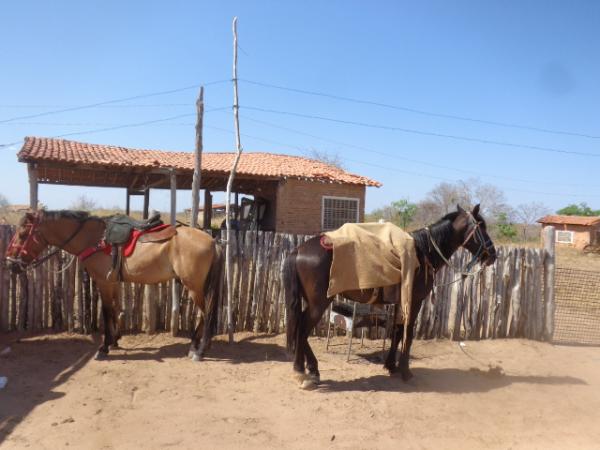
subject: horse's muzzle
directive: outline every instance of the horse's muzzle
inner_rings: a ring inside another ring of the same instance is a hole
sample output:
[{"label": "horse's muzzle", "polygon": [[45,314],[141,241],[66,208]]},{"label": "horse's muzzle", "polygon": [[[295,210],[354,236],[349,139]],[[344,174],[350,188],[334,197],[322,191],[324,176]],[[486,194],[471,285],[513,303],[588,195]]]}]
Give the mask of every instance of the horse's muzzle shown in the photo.
[{"label": "horse's muzzle", "polygon": [[496,261],[497,257],[495,250],[495,249],[490,252],[491,251],[486,251],[486,253],[484,261],[483,261],[486,266],[488,266],[492,265]]}]

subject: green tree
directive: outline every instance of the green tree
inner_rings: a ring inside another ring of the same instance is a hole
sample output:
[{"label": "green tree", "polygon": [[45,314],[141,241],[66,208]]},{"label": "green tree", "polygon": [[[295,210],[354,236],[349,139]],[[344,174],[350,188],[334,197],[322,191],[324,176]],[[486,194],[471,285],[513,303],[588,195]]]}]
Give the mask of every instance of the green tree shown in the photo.
[{"label": "green tree", "polygon": [[409,202],[409,200],[405,198],[394,202],[391,205],[394,211],[395,215],[398,219],[398,224],[404,229],[411,223],[417,211],[417,205]]},{"label": "green tree", "polygon": [[584,201],[578,205],[576,204],[571,204],[557,211],[557,214],[566,215],[593,216],[600,215],[600,210],[592,210]]},{"label": "green tree", "polygon": [[498,232],[500,237],[512,240],[517,236],[517,230],[514,224],[510,221],[507,213],[503,212],[498,214],[496,225]]}]

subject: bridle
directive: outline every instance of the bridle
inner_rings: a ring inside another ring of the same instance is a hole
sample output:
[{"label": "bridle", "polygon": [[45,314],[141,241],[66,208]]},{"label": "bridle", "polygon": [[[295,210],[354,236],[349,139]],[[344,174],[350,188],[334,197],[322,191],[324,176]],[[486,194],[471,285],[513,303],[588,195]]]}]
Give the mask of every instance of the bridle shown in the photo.
[{"label": "bridle", "polygon": [[461,274],[463,278],[467,276],[471,276],[483,270],[483,267],[477,271],[472,272],[471,270],[483,254],[491,255],[493,244],[489,238],[486,238],[481,228],[482,222],[477,220],[472,213],[467,211],[468,221],[471,228],[465,237],[460,247],[466,248],[466,245],[472,240],[479,244],[477,251],[473,255],[471,260],[467,264],[464,269],[457,268],[446,258],[431,234],[429,227],[425,228],[430,242],[437,254],[441,257],[444,262],[456,272]]},{"label": "bridle", "polygon": [[[44,248],[49,245],[48,241],[43,235],[40,229],[42,213],[35,213],[33,219],[23,226],[29,230],[27,236],[22,244],[17,244],[18,237],[18,233],[15,232],[8,246],[6,253],[10,253],[16,250],[16,256],[6,256],[7,261],[16,265],[22,270],[26,270],[28,267],[35,268],[53,256],[61,250],[76,237],[85,225],[85,221],[80,221],[75,231],[53,251],[46,255],[40,258],[38,254],[31,248],[33,244],[43,244]],[[32,256],[32,259],[29,263],[23,260],[23,257],[28,255]]]}]

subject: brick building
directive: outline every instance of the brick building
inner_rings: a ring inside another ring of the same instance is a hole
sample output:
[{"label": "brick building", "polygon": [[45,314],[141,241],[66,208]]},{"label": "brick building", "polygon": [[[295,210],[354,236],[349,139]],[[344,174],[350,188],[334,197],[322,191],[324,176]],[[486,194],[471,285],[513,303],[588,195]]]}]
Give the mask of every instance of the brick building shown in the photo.
[{"label": "brick building", "polygon": [[558,215],[548,215],[538,220],[538,223],[542,224],[542,229],[547,226],[554,226],[556,230],[556,243],[560,245],[571,246],[582,250],[587,244],[600,245],[600,216],[580,216]]},{"label": "brick building", "polygon": [[[283,232],[312,234],[323,230],[336,228],[346,222],[359,222],[364,220],[366,186],[380,187],[380,183],[363,176],[353,174],[319,161],[301,157],[259,152],[244,152],[240,159],[233,188],[234,192],[251,196],[264,202],[266,209],[260,224],[262,229]],[[37,204],[37,183],[125,188],[128,212],[130,195],[143,195],[146,216],[151,189],[191,189],[194,160],[193,153],[133,149],[115,146],[91,144],[52,138],[28,137],[18,155],[19,161],[27,163],[32,194],[31,203]],[[201,188],[204,192],[204,205],[212,205],[212,191],[226,191],[226,185],[234,154],[205,152],[202,156]],[[213,211],[209,206],[204,212]]]}]

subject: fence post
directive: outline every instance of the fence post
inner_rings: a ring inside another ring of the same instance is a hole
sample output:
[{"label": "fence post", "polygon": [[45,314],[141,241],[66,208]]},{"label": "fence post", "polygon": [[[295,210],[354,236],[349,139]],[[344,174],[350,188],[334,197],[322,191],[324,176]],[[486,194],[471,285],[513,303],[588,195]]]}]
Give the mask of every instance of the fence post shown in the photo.
[{"label": "fence post", "polygon": [[546,226],[543,230],[543,241],[545,253],[544,262],[544,278],[545,282],[544,291],[545,320],[543,338],[549,342],[553,340],[554,326],[555,298],[554,290],[555,276],[555,228],[552,226]]}]

